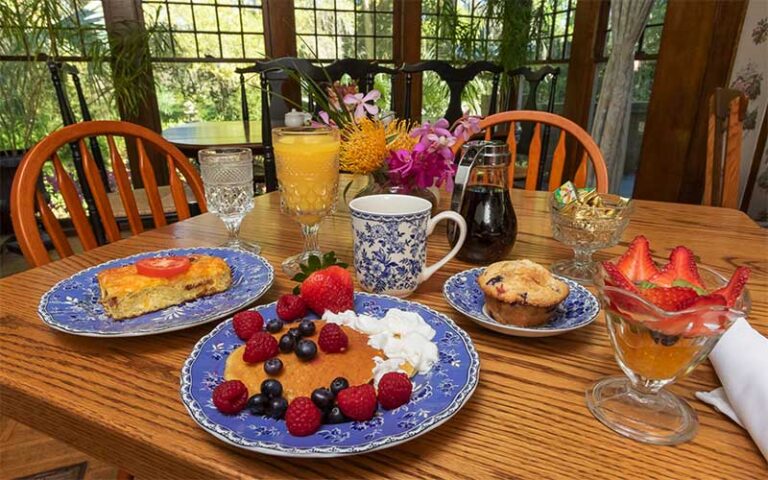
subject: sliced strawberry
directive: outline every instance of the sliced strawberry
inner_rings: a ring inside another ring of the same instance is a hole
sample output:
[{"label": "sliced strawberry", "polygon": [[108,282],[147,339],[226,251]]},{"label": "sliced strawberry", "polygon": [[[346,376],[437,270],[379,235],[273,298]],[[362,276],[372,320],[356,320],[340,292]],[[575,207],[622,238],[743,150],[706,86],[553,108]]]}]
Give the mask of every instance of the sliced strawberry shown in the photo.
[{"label": "sliced strawberry", "polygon": [[649,242],[646,237],[639,235],[633,239],[627,250],[617,263],[618,269],[623,273],[625,277],[634,282],[639,282],[650,279],[654,275],[658,274],[658,270],[650,254],[650,249]]},{"label": "sliced strawberry", "polygon": [[632,282],[621,272],[617,266],[609,262],[606,261],[601,263],[608,276],[606,283],[611,286],[628,290],[634,293],[638,293],[638,290]]},{"label": "sliced strawberry", "polygon": [[673,249],[669,257],[669,262],[661,271],[650,278],[651,282],[659,286],[666,287],[671,287],[675,280],[683,280],[697,287],[705,288],[699,275],[693,253],[691,250],[683,246],[678,246]]},{"label": "sliced strawberry", "polygon": [[750,269],[742,266],[737,268],[732,275],[727,285],[719,289],[712,292],[714,294],[720,294],[725,298],[727,306],[732,307],[741,294],[745,286],[750,274]]},{"label": "sliced strawberry", "polygon": [[653,328],[668,335],[683,335],[687,337],[709,336],[720,332],[727,326],[729,315],[721,309],[711,307],[725,307],[725,299],[720,295],[711,294],[692,298],[685,303],[684,310],[692,309],[694,311],[678,313],[662,320]]},{"label": "sliced strawberry", "polygon": [[694,299],[699,296],[696,291],[690,288],[680,287],[674,287],[666,288],[660,287],[656,288],[645,289],[642,293],[643,296],[660,308],[667,311],[678,311],[683,309]]},{"label": "sliced strawberry", "polygon": [[681,315],[681,320],[688,323],[690,325],[684,333],[685,336],[694,337],[714,334],[724,329],[728,321],[728,314],[721,309],[706,310],[711,307],[726,307],[726,300],[722,295],[716,294],[709,294],[692,300],[686,305],[685,309],[694,309],[693,313]]}]

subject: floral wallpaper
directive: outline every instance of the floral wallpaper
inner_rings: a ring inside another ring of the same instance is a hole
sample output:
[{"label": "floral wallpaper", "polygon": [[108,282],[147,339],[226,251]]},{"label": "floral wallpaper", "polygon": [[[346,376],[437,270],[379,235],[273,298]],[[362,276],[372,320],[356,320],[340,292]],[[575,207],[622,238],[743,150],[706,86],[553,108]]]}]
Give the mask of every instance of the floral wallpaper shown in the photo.
[{"label": "floral wallpaper", "polygon": [[[753,160],[760,128],[768,105],[768,87],[765,83],[768,72],[768,13],[768,3],[764,0],[751,0],[746,13],[736,57],[731,75],[730,87],[743,91],[749,100],[744,126],[741,167],[741,186],[745,187]],[[753,219],[768,227],[768,148],[763,153],[757,180],[748,207],[748,213]]]}]

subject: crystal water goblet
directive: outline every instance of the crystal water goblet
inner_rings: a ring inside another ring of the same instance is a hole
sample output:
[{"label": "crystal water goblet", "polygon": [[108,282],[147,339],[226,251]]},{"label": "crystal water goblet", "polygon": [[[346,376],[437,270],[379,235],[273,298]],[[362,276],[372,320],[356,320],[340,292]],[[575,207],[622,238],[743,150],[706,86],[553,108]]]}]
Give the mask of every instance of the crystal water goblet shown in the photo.
[{"label": "crystal water goblet", "polygon": [[242,240],[239,235],[242,221],[245,215],[253,209],[254,188],[253,183],[253,160],[251,150],[246,148],[214,148],[201,150],[198,155],[208,211],[218,215],[225,225],[228,233],[228,241],[222,246],[260,253],[259,245]]}]

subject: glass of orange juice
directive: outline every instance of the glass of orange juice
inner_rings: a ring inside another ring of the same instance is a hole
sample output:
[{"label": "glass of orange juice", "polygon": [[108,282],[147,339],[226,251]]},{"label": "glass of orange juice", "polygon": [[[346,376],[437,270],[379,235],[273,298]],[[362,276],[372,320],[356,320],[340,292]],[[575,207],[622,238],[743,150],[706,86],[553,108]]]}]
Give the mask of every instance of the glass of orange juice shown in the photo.
[{"label": "glass of orange juice", "polygon": [[340,137],[337,129],[323,126],[319,127],[286,127],[276,128],[272,131],[278,183],[281,196],[281,208],[283,212],[295,218],[301,225],[304,241],[303,252],[288,258],[282,264],[283,271],[291,277],[300,271],[300,264],[305,263],[310,255],[320,255],[318,244],[318,233],[321,220],[334,211],[337,200],[339,175],[339,161]]}]

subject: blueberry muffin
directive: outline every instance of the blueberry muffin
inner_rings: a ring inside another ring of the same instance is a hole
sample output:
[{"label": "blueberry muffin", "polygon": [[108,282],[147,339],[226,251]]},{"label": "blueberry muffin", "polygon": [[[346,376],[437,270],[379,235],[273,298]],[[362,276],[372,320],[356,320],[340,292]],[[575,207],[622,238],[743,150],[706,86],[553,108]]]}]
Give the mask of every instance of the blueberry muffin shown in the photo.
[{"label": "blueberry muffin", "polygon": [[490,265],[478,278],[478,282],[485,295],[486,307],[490,316],[500,323],[524,327],[534,327],[548,322],[555,313],[558,306],[569,294],[569,288],[566,283],[556,278],[543,266],[528,260],[501,261]]}]

